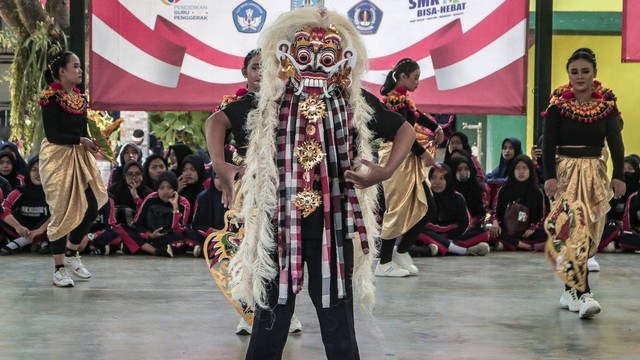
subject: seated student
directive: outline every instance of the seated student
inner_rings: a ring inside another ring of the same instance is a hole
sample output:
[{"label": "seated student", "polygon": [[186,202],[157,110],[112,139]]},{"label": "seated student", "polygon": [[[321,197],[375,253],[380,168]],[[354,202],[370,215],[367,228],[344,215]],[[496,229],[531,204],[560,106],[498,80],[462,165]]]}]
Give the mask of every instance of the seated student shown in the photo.
[{"label": "seated student", "polygon": [[117,223],[131,225],[134,217],[142,203],[143,199],[154,191],[144,185],[142,167],[138,162],[128,162],[123,168],[124,178],[110,186],[108,189],[109,196],[114,200],[115,214]]},{"label": "seated student", "polygon": [[502,143],[499,165],[491,172],[486,174],[485,181],[489,187],[488,203],[493,209],[494,207],[497,194],[500,188],[506,181],[510,167],[514,158],[522,153],[521,143],[519,139],[513,137],[511,138],[505,138]]},{"label": "seated student", "polygon": [[640,164],[636,158],[632,156],[627,156],[624,160],[624,175],[626,187],[626,192],[624,196],[618,199],[612,198],[610,201],[611,209],[607,215],[608,223],[605,227],[599,248],[599,252],[605,250],[610,251],[615,251],[615,243],[613,240],[617,239],[618,246],[624,250],[640,250],[640,236],[637,234],[640,229],[639,213],[640,207],[638,204],[637,192],[640,187]]},{"label": "seated student", "polygon": [[88,244],[88,248],[91,254],[98,255],[108,255],[119,249],[122,243],[121,236],[121,231],[115,217],[115,208],[113,198],[109,198],[109,199],[98,212],[98,217],[93,223],[85,239]]},{"label": "seated student", "polygon": [[181,143],[179,143],[169,146],[168,151],[167,158],[170,164],[169,170],[173,172],[178,178],[181,174],[182,164],[183,159],[188,155],[193,154],[193,152],[189,146]]},{"label": "seated student", "polygon": [[450,167],[453,173],[453,188],[464,197],[468,211],[471,216],[471,227],[484,227],[484,223],[487,212],[485,206],[484,200],[485,188],[479,181],[473,169],[473,163],[466,156],[455,156],[450,161]]},{"label": "seated student", "polygon": [[176,175],[167,170],[159,176],[157,190],[147,196],[135,218],[132,227],[121,225],[124,230],[121,235],[124,246],[131,253],[137,253],[140,249],[144,252],[158,256],[173,257],[173,249],[183,248],[185,244],[193,246],[195,251],[196,243],[185,239],[184,233],[186,229],[186,220],[189,216],[190,210],[189,202],[177,193],[178,185]]},{"label": "seated student", "polygon": [[159,175],[163,172],[168,170],[168,165],[165,159],[159,154],[152,154],[146,158],[143,167],[143,175],[145,184],[148,188],[152,189],[156,189],[156,182]]},{"label": "seated student", "polygon": [[[496,241],[496,250],[514,250],[518,249],[529,250],[542,250],[547,239],[547,235],[544,230],[543,223],[548,207],[544,195],[537,185],[532,160],[525,154],[514,157],[506,182],[499,191],[497,197],[497,203],[491,229],[491,235]],[[507,214],[508,206],[513,203],[523,204],[527,211],[521,211],[517,214],[517,221],[524,223],[522,228],[528,225],[522,234],[516,230],[512,231],[509,227],[506,217],[512,214]]]},{"label": "seated student", "polygon": [[8,181],[11,187],[11,190],[15,190],[19,186],[24,184],[24,176],[17,171],[16,160],[10,151],[4,150],[0,152],[0,175]]},{"label": "seated student", "polygon": [[489,253],[489,245],[485,242],[490,238],[488,233],[484,228],[468,229],[469,223],[469,216],[464,197],[456,192],[453,187],[453,174],[447,165],[433,166],[429,171],[429,178],[436,208],[430,210],[435,212],[418,238],[419,242],[426,244],[431,250],[429,254],[433,256],[439,253],[444,255],[448,252],[458,255],[466,255],[483,256]]},{"label": "seated student", "polygon": [[0,226],[5,233],[13,240],[2,248],[2,254],[11,254],[30,244],[39,244],[42,242],[48,242],[46,233],[49,222],[50,214],[45,195],[40,178],[39,167],[39,159],[36,155],[27,165],[28,176],[25,185],[19,186],[9,194],[2,204],[3,211],[0,217]]},{"label": "seated student", "polygon": [[[203,183],[205,179],[205,172],[203,160],[197,155],[192,154],[185,157],[182,162],[182,166],[179,172],[181,174],[178,178],[178,193],[183,197],[187,199],[192,209],[194,208],[198,194],[205,190]],[[185,220],[190,224],[192,220],[192,216]]]},{"label": "seated student", "polygon": [[[207,237],[213,232],[224,228],[224,215],[227,210],[222,203],[222,194],[220,182],[217,178],[215,172],[211,176],[215,179],[212,181],[213,185],[199,194],[195,204],[193,220],[191,224],[190,231],[187,232],[187,236],[197,242],[202,246]],[[194,253],[194,257],[198,257],[202,254]]]},{"label": "seated student", "polygon": [[111,186],[116,183],[122,180],[123,176],[123,171],[124,165],[130,162],[136,162],[141,163],[142,159],[142,151],[136,144],[132,143],[128,143],[123,145],[118,155],[118,166],[112,168],[109,180],[107,186]]},{"label": "seated student", "polygon": [[12,190],[10,184],[4,177],[0,176],[0,202],[4,200],[9,194]]},{"label": "seated student", "polygon": [[16,168],[18,174],[26,174],[27,170],[27,163],[20,153],[16,144],[8,141],[5,141],[0,144],[0,151],[10,151],[16,161]]},{"label": "seated student", "polygon": [[484,182],[485,176],[482,168],[476,156],[472,154],[472,150],[469,144],[468,137],[464,133],[460,132],[454,132],[449,138],[445,151],[444,163],[450,167],[450,163],[452,152],[459,149],[466,151],[469,157],[472,162],[479,181],[482,183]]}]

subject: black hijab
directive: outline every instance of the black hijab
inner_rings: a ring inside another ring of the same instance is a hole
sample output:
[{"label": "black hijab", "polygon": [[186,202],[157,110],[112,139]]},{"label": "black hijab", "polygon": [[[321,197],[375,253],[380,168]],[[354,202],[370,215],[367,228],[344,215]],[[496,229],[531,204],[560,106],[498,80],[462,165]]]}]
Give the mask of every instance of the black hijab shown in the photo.
[{"label": "black hijab", "polygon": [[[109,195],[114,199],[114,206],[126,206],[136,210],[137,206],[127,183],[125,174],[128,172],[131,167],[138,167],[142,173],[142,166],[137,162],[129,162],[124,165],[122,175],[122,179],[109,187],[108,190]],[[153,191],[145,185],[144,177],[144,173],[141,184],[136,189],[139,197],[143,199]]]},{"label": "black hijab", "polygon": [[[504,194],[502,198],[506,204],[516,201],[521,204],[525,205],[529,211],[529,216],[532,222],[537,222],[543,216],[543,206],[541,192],[537,184],[537,180],[535,174],[532,159],[526,155],[522,154],[515,157],[512,162],[505,185],[501,188],[500,192]],[[515,170],[516,166],[519,162],[523,162],[527,165],[529,172],[529,176],[527,180],[520,182],[515,177]]]},{"label": "black hijab", "polygon": [[[180,143],[169,146],[169,158],[172,150],[177,160],[177,164],[173,164],[172,165],[172,169],[177,177],[181,175],[183,161],[186,156],[193,154],[191,148],[185,144]],[[175,165],[174,169],[173,167]]]},{"label": "black hijab", "polygon": [[144,181],[147,187],[151,189],[155,189],[156,187],[155,181],[151,178],[149,170],[152,161],[159,159],[164,163],[166,171],[168,168],[168,164],[165,158],[159,154],[152,154],[146,158],[143,165],[143,169]]},{"label": "black hijab", "polygon": [[440,169],[436,169],[436,167],[431,167],[428,175],[430,180],[435,171],[445,172],[446,187],[440,194],[432,190],[434,201],[436,205],[437,213],[432,222],[442,224],[444,223],[449,224],[456,220],[456,207],[457,203],[455,199],[455,191],[453,183],[453,177],[452,170],[445,164],[441,164]]},{"label": "black hijab", "polygon": [[30,173],[35,164],[39,162],[39,156],[36,155],[30,160],[26,166],[25,180],[25,184],[21,187],[23,190],[21,196],[25,202],[31,204],[39,202],[45,202],[45,193],[42,184],[38,185],[34,184],[31,179]]},{"label": "black hijab", "polygon": [[638,191],[640,187],[640,163],[635,157],[631,156],[624,157],[624,162],[629,163],[634,169],[635,173],[628,172],[624,172],[624,179],[626,186],[626,192],[624,196],[625,203],[629,195],[633,193]]},{"label": "black hijab", "polygon": [[[452,175],[453,187],[458,192],[464,197],[470,214],[474,217],[482,220],[486,214],[483,201],[483,194],[485,190],[484,186],[479,181],[475,172],[475,168],[472,162],[468,157],[462,156],[458,156],[451,158],[450,167],[453,173]],[[456,175],[458,167],[462,163],[466,164],[470,171],[469,179],[463,182],[459,181]]]},{"label": "black hijab", "polygon": [[204,163],[202,159],[197,155],[192,154],[185,157],[182,162],[182,166],[179,171],[182,175],[185,164],[191,164],[194,168],[198,174],[198,178],[196,182],[192,184],[188,184],[181,192],[180,195],[186,198],[189,202],[193,210],[198,194],[204,190],[203,181],[204,183],[205,170]]},{"label": "black hijab", "polygon": [[0,149],[1,150],[5,151],[8,147],[15,156],[17,171],[17,173],[28,175],[26,171],[28,165],[24,158],[21,155],[16,144],[11,142],[2,142]]},{"label": "black hijab", "polygon": [[[503,139],[503,141],[500,149],[501,153],[499,165],[491,173],[487,174],[489,178],[496,179],[502,179],[507,177],[510,170],[511,165],[517,156],[522,155],[522,148],[521,141],[514,137],[512,137]],[[505,159],[502,155],[502,150],[504,147],[504,145],[507,141],[512,143],[514,150],[514,157],[510,160]]]},{"label": "black hijab", "polygon": [[17,188],[21,183],[20,179],[18,178],[18,174],[16,160],[10,151],[6,150],[2,150],[0,153],[0,159],[7,157],[10,161],[12,165],[12,171],[8,175],[4,175],[0,174],[2,176],[10,183],[12,189]]},{"label": "black hijab", "polygon": [[450,164],[451,157],[452,153],[449,149],[449,145],[451,141],[452,138],[457,137],[461,140],[462,145],[465,152],[470,155],[472,152],[467,135],[461,132],[454,132],[454,133],[450,135],[446,145],[445,152],[444,163],[448,165]]},{"label": "black hijab", "polygon": [[159,187],[162,182],[163,181],[167,181],[174,191],[177,191],[178,187],[178,183],[176,175],[173,172],[169,171],[165,171],[160,174],[157,180],[156,185],[154,189],[157,193]]}]

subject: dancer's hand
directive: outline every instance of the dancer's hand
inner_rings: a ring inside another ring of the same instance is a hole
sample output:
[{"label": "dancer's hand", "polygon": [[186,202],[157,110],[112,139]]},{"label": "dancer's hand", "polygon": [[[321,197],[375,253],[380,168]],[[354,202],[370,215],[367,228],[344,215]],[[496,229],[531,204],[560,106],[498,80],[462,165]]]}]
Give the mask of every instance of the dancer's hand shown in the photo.
[{"label": "dancer's hand", "polygon": [[557,192],[557,180],[555,179],[549,179],[545,181],[544,185],[544,189],[547,196],[551,201],[555,196]]},{"label": "dancer's hand", "polygon": [[219,180],[222,194],[222,203],[226,208],[230,208],[233,206],[235,199],[234,184],[234,180],[237,174],[244,174],[244,168],[235,165],[224,162],[218,164],[214,164],[214,170]]},{"label": "dancer's hand", "polygon": [[354,187],[360,189],[366,188],[379,183],[386,180],[390,177],[386,168],[367,160],[363,159],[361,161],[362,165],[364,165],[368,168],[368,172],[358,172],[351,170],[345,171],[344,175],[347,182],[354,184]]},{"label": "dancer's hand", "polygon": [[436,146],[440,145],[444,140],[444,132],[442,128],[443,127],[438,126],[438,127],[434,133],[435,137],[434,141]]},{"label": "dancer's hand", "polygon": [[617,199],[623,196],[626,192],[626,184],[625,182],[618,179],[612,179],[611,184],[611,188],[613,189],[614,193],[614,197]]},{"label": "dancer's hand", "polygon": [[429,152],[430,151],[425,151],[420,157],[421,160],[424,167],[427,167],[432,166],[436,163],[434,158],[433,157]]},{"label": "dancer's hand", "polygon": [[80,139],[80,143],[84,145],[87,151],[88,151],[93,154],[97,153],[99,150],[98,146],[90,139],[85,137],[81,137]]}]

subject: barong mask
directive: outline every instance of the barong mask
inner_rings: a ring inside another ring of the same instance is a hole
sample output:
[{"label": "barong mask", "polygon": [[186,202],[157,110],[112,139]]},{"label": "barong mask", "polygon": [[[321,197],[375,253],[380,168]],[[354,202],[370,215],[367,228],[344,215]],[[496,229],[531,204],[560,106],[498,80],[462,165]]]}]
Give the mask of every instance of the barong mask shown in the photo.
[{"label": "barong mask", "polygon": [[276,53],[281,65],[281,73],[284,77],[289,78],[296,91],[297,96],[303,92],[311,94],[318,94],[322,97],[330,97],[330,93],[337,88],[348,88],[351,84],[351,70],[355,65],[357,57],[356,50],[350,47],[343,48],[341,36],[335,27],[323,28],[313,28],[305,26],[295,34],[293,44],[286,40],[278,41]]}]

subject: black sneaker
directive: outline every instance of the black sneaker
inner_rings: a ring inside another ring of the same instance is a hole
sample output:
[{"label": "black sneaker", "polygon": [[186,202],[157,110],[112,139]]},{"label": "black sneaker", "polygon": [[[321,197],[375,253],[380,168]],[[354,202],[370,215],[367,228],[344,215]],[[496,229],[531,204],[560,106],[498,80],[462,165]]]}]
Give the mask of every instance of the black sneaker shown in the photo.
[{"label": "black sneaker", "polygon": [[165,247],[156,248],[155,254],[156,256],[165,257],[173,257],[173,251],[170,245],[168,245]]},{"label": "black sneaker", "polygon": [[44,243],[44,241],[41,245],[40,250],[39,248],[39,253],[44,254],[49,254],[50,256],[51,252],[50,247],[48,242]]}]

